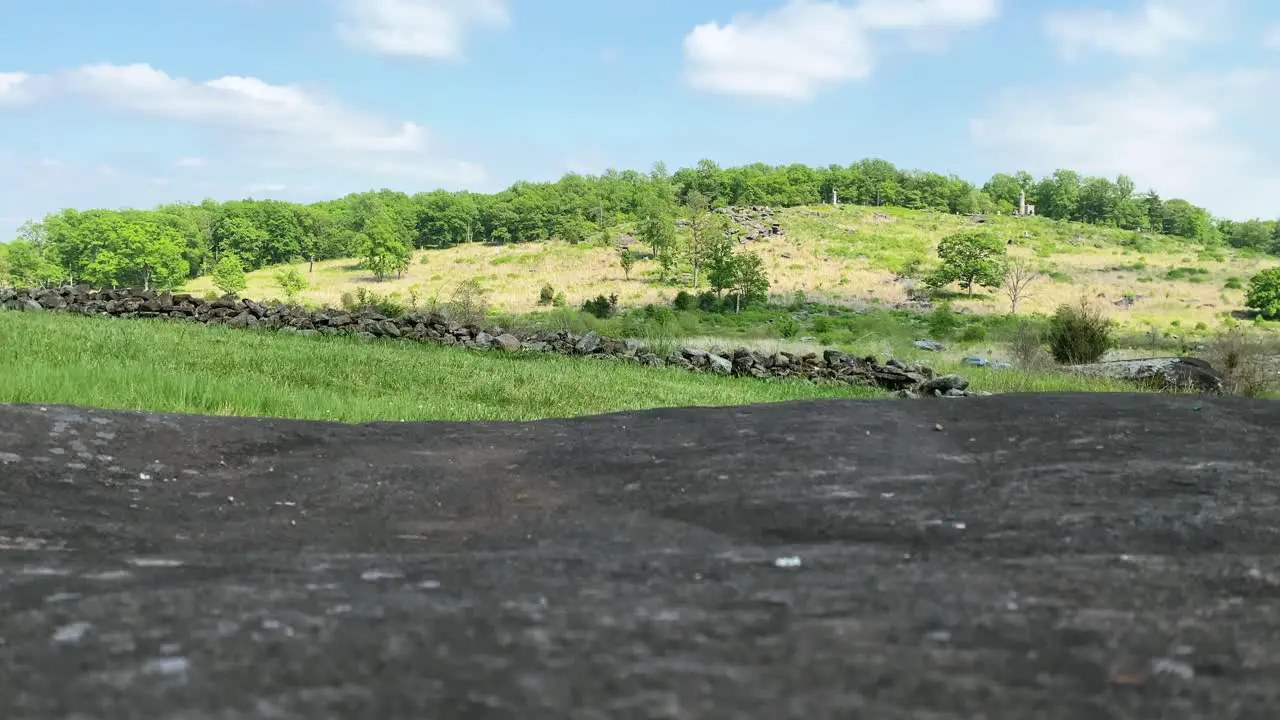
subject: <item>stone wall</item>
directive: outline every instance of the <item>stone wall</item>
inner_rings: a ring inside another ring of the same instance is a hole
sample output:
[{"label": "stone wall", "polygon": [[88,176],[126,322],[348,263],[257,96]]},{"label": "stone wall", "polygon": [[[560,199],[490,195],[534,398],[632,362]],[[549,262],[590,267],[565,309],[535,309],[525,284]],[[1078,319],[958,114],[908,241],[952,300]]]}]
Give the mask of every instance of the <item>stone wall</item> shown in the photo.
[{"label": "stone wall", "polygon": [[569,332],[531,333],[455,324],[439,312],[420,312],[392,319],[371,310],[355,312],[333,309],[309,310],[294,306],[227,297],[208,301],[186,294],[132,290],[92,291],[83,287],[70,288],[0,290],[0,308],[22,311],[57,311],[124,318],[154,318],[301,335],[343,335],[374,339],[427,342],[472,349],[511,352],[546,352],[627,362],[653,367],[675,367],[694,372],[775,380],[794,379],[823,384],[876,387],[908,397],[931,396],[962,397],[970,394],[967,381],[959,376],[936,377],[931,368],[889,360],[881,364],[875,357],[856,357],[838,351],[762,354],[745,348],[722,350],[681,349],[659,357],[639,341],[605,338],[592,331],[580,336]]}]

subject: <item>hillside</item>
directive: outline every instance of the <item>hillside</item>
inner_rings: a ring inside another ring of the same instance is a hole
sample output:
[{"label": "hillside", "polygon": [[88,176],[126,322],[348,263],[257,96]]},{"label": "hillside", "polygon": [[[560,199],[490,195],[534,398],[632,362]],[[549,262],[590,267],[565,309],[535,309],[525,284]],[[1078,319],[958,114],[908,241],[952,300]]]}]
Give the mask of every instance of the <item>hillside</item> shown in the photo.
[{"label": "hillside", "polygon": [[[1277,264],[1275,259],[1249,256],[1229,248],[1209,251],[1184,239],[1044,218],[992,215],[985,226],[1012,242],[1009,254],[1033,259],[1044,273],[1021,304],[1023,312],[1045,312],[1084,295],[1105,302],[1119,325],[1134,329],[1220,324],[1224,314],[1242,308],[1244,291],[1227,287],[1233,277],[1243,281],[1259,270]],[[344,295],[362,286],[380,294],[397,293],[404,300],[446,299],[461,282],[474,279],[483,287],[492,308],[509,313],[536,311],[540,288],[551,284],[574,307],[592,296],[616,293],[624,307],[667,302],[683,287],[658,282],[658,267],[641,242],[633,245],[640,258],[628,281],[618,263],[618,249],[598,242],[570,243],[548,241],[503,245],[473,242],[445,249],[417,251],[403,275],[380,282],[351,258],[293,265],[307,277],[310,287],[299,296],[305,301],[337,306]],[[902,274],[921,276],[936,262],[935,249],[939,239],[974,224],[970,216],[896,208],[843,205],[779,209],[773,216],[783,234],[745,245],[763,257],[775,296],[790,296],[800,290],[810,298],[838,304],[894,306],[907,301],[914,281]],[[957,294],[953,304],[977,313],[1008,313],[1009,302],[1001,292],[967,298]],[[264,299],[282,296],[273,277],[279,265],[250,272],[245,296]],[[205,275],[186,284],[187,292],[214,292],[211,278]]]}]

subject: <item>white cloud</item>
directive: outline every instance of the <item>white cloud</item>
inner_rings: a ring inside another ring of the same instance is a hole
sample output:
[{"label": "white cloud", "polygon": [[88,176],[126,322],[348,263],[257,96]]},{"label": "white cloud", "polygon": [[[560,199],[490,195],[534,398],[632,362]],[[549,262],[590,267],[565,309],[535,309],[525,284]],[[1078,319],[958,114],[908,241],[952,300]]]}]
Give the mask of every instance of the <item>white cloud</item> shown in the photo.
[{"label": "white cloud", "polygon": [[392,123],[346,106],[319,93],[296,86],[271,84],[255,77],[227,76],[201,82],[172,76],[146,64],[121,65],[95,64],[52,75],[25,75],[21,86],[30,101],[83,100],[95,107],[135,117],[167,120],[204,128],[229,153],[245,163],[294,170],[326,169],[367,172],[371,174],[447,184],[475,183],[483,176],[479,168],[471,164],[438,156],[426,128],[411,122]]},{"label": "white cloud", "polygon": [[505,0],[342,0],[342,19],[336,23],[337,35],[351,46],[379,54],[437,59],[457,58],[462,55],[464,45],[473,27],[507,27],[510,22],[510,14]]},{"label": "white cloud", "polygon": [[1207,14],[1214,11],[1205,4],[1192,5],[1184,0],[1151,0],[1127,13],[1118,13],[1114,10],[1086,7],[1050,12],[1044,19],[1044,29],[1064,59],[1074,60],[1091,53],[1111,54],[1131,58],[1155,58],[1204,40],[1209,26]]},{"label": "white cloud", "polygon": [[1280,50],[1280,23],[1265,31],[1263,35],[1263,45],[1268,48]]},{"label": "white cloud", "polygon": [[977,27],[993,20],[999,14],[998,0],[863,0],[853,3],[828,0],[785,0],[781,6],[759,15],[741,14],[725,25],[713,21],[696,26],[683,39],[687,82],[696,89],[725,94],[799,101],[810,99],[826,87],[871,76],[877,60],[875,34],[893,32],[913,34],[917,39]]},{"label": "white cloud", "polygon": [[200,168],[205,166],[206,162],[203,158],[197,157],[184,157],[176,160],[174,164],[176,167],[183,168]]},{"label": "white cloud", "polygon": [[14,105],[24,102],[30,98],[28,91],[30,74],[16,72],[0,72],[0,107],[7,105]]},{"label": "white cloud", "polygon": [[1061,167],[1112,178],[1121,173],[1131,176],[1139,188],[1154,188],[1165,197],[1182,197],[1219,215],[1236,218],[1280,216],[1280,145],[1267,145],[1267,136],[1250,133],[1251,128],[1264,127],[1280,108],[1278,76],[1263,71],[1238,71],[1215,75],[1206,74],[1162,79],[1137,74],[1104,86],[1005,91],[991,102],[982,116],[971,121],[970,130],[977,147],[1003,167],[1023,168],[1040,175]]}]

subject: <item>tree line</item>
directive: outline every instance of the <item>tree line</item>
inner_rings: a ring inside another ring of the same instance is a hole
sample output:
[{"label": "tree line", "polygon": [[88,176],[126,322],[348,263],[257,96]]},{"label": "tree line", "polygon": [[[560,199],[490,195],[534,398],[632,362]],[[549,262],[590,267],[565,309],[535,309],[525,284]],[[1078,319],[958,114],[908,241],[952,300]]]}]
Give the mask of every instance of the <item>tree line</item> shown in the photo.
[{"label": "tree line", "polygon": [[705,251],[677,251],[675,221],[683,217],[692,232],[679,235],[683,245],[704,243],[706,207],[763,205],[786,207],[831,203],[890,206],[950,213],[1011,213],[1024,195],[1041,216],[1175,236],[1206,245],[1222,244],[1280,255],[1280,231],[1275,220],[1226,221],[1180,198],[1163,199],[1153,190],[1138,192],[1132,180],[1123,175],[1113,180],[1060,170],[1038,180],[1025,172],[996,175],[980,187],[955,176],[899,168],[883,159],[865,159],[847,166],[749,165],[724,169],[709,159],[671,173],[659,162],[648,172],[611,170],[596,176],[569,174],[554,182],[519,182],[498,193],[432,191],[412,195],[386,189],[310,204],[255,199],[164,204],[152,210],[65,209],[23,226],[16,241],[0,246],[0,282],[27,285],[83,283],[99,287],[143,286],[168,289],[212,270],[223,256],[233,254],[246,271],[288,262],[357,257],[377,276],[385,277],[406,269],[413,250],[473,242],[516,243],[556,239],[577,243],[592,238],[610,239],[622,222],[633,222],[667,273],[681,262],[698,276]]}]

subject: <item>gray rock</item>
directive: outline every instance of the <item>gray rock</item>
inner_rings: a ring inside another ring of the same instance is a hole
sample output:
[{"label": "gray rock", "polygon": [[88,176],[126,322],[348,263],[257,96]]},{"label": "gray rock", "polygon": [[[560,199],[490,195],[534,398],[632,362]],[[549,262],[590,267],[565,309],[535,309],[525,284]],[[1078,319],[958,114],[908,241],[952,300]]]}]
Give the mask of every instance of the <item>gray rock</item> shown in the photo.
[{"label": "gray rock", "polygon": [[722,375],[728,375],[732,373],[733,369],[733,363],[727,359],[715,354],[708,353],[707,358],[710,368],[715,374]]},{"label": "gray rock", "polygon": [[600,346],[602,342],[601,336],[593,330],[584,335],[575,343],[574,348],[577,353],[582,354],[589,354],[597,350]]},{"label": "gray rock", "polygon": [[40,303],[30,299],[21,301],[18,309],[21,311],[30,312],[42,312],[46,309]]},{"label": "gray rock", "polygon": [[227,321],[228,326],[236,328],[243,328],[254,327],[258,325],[259,321],[251,312],[245,311]]},{"label": "gray rock", "polygon": [[493,343],[496,348],[509,352],[514,352],[521,349],[521,343],[516,337],[508,333],[503,333],[495,338]]},{"label": "gray rock", "polygon": [[966,379],[958,375],[946,375],[921,383],[918,390],[923,395],[928,396],[937,393],[945,394],[953,390],[960,391],[968,390],[969,383]]},{"label": "gray rock", "polygon": [[929,352],[941,352],[945,350],[945,346],[933,340],[919,340],[913,343],[915,348]]},{"label": "gray rock", "polygon": [[494,340],[494,337],[485,332],[481,331],[475,335],[474,340],[473,340],[476,347],[487,347],[491,346]]}]

